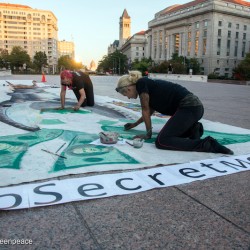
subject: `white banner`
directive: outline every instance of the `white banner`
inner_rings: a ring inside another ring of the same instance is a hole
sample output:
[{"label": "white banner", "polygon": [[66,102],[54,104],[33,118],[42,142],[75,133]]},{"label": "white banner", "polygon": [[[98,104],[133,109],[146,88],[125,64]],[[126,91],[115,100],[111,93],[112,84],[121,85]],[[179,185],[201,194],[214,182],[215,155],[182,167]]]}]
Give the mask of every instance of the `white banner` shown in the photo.
[{"label": "white banner", "polygon": [[19,209],[60,204],[75,201],[103,198],[118,195],[123,195],[141,192],[152,189],[177,185],[210,178],[217,177],[249,170],[250,168],[250,154],[246,155],[227,157],[222,157],[215,159],[210,159],[183,164],[160,167],[123,173],[99,175],[89,177],[85,177],[62,180],[47,181],[47,182],[31,184],[0,188],[0,210],[6,210]]}]

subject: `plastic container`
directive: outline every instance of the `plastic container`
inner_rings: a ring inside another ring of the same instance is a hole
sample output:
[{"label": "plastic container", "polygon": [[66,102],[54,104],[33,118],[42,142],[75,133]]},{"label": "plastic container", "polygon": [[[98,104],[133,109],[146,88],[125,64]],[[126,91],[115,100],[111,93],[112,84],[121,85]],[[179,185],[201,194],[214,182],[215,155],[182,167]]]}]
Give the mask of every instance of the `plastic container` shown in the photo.
[{"label": "plastic container", "polygon": [[139,138],[135,138],[133,141],[133,144],[134,148],[141,148],[143,145],[144,140]]}]

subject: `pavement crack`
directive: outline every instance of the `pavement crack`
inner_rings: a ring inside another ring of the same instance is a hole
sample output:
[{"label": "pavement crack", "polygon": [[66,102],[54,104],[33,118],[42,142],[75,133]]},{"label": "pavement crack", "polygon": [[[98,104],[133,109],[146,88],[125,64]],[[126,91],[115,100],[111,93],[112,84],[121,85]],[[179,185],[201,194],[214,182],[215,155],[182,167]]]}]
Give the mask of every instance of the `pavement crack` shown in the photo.
[{"label": "pavement crack", "polygon": [[89,226],[87,222],[84,218],[84,217],[81,213],[76,204],[72,204],[77,214],[81,219],[81,222],[82,220],[85,227],[86,227],[89,232],[89,233],[93,240],[96,245],[97,245],[98,249],[98,250],[102,250],[103,249],[100,245],[92,231]]},{"label": "pavement crack", "polygon": [[249,232],[243,228],[239,226],[232,221],[222,215],[206,205],[197,199],[193,197],[184,191],[179,188],[175,186],[174,187],[174,188],[181,192],[185,195],[187,196],[196,202],[205,207],[212,212],[234,226],[240,230],[241,230],[247,234],[250,235],[250,232]]}]

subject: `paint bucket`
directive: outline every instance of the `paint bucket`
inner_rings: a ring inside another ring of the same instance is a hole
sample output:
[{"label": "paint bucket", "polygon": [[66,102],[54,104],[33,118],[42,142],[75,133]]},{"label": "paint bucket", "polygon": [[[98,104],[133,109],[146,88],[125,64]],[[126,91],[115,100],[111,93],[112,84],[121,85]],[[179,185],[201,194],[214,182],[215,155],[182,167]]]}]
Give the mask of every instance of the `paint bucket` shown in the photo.
[{"label": "paint bucket", "polygon": [[118,133],[114,132],[100,132],[99,134],[101,143],[106,144],[113,144],[117,143],[119,135]]}]

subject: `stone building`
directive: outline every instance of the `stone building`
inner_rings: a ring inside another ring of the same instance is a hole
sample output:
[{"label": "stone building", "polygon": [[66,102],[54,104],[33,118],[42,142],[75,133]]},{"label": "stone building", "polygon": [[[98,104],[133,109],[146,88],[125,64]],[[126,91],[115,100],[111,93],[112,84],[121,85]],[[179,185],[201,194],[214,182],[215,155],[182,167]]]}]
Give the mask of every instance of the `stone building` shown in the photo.
[{"label": "stone building", "polygon": [[28,6],[15,4],[0,3],[0,49],[6,49],[9,54],[14,46],[19,46],[26,50],[32,60],[35,54],[35,53],[41,51],[46,53],[48,59],[49,69],[51,73],[55,73],[57,66],[57,46],[58,34],[57,19],[55,15],[50,11],[34,9]]},{"label": "stone building", "polygon": [[128,39],[125,43],[120,49],[121,52],[125,55],[126,55],[129,61],[129,63],[133,62],[134,60],[138,60],[140,61],[141,59],[146,57],[146,52],[145,48],[147,41],[146,36],[146,32],[144,31],[142,31],[137,33]]},{"label": "stone building", "polygon": [[173,53],[189,58],[197,58],[201,65],[202,72],[205,74],[214,73],[225,76],[231,76],[233,68],[245,57],[246,53],[250,52],[250,3],[242,0],[197,0],[181,5],[173,5],[155,14],[155,18],[148,23],[148,42],[146,46],[146,54],[152,58],[156,62],[160,62],[171,59]]}]

